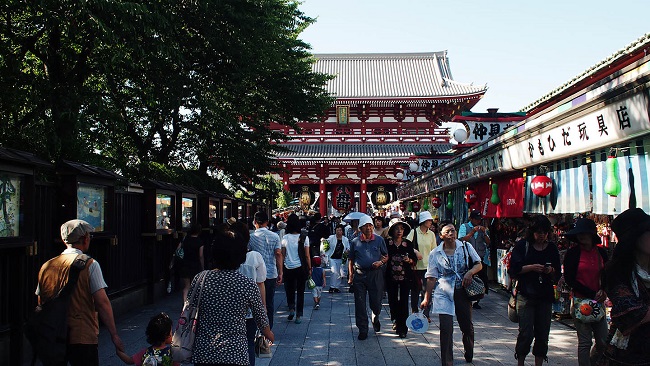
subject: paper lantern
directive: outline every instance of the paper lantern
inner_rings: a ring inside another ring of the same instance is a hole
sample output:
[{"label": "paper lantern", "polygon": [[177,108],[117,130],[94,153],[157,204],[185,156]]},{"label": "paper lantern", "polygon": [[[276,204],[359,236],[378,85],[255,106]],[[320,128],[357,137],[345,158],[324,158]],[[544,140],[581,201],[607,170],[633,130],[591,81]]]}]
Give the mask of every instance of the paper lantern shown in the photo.
[{"label": "paper lantern", "polygon": [[398,180],[402,180],[404,176],[402,172],[397,172],[399,173],[395,173],[397,174],[395,175]]},{"label": "paper lantern", "polygon": [[417,162],[411,162],[409,165],[409,170],[412,172],[417,172],[419,168],[419,166]]},{"label": "paper lantern", "polygon": [[453,208],[453,199],[452,194],[450,191],[447,196],[447,201],[446,208],[450,210]]},{"label": "paper lantern", "polygon": [[442,204],[442,200],[438,197],[433,197],[431,200],[432,205],[436,208],[440,208]]},{"label": "paper lantern", "polygon": [[424,211],[428,211],[430,207],[429,202],[429,198],[427,197],[425,197],[423,204],[423,209]]},{"label": "paper lantern", "polygon": [[407,211],[409,212],[413,212],[413,207],[412,202],[409,202],[407,207]]},{"label": "paper lantern", "polygon": [[464,197],[465,201],[470,205],[471,205],[475,203],[477,199],[477,195],[476,192],[470,189],[466,191]]},{"label": "paper lantern", "polygon": [[498,184],[494,183],[491,186],[492,192],[490,200],[490,203],[497,205],[501,202],[499,197],[498,194]]},{"label": "paper lantern", "polygon": [[414,201],[412,204],[413,210],[413,212],[419,212],[420,210],[420,203],[418,201]]},{"label": "paper lantern", "polygon": [[453,136],[454,140],[458,142],[458,143],[462,143],[466,141],[468,137],[468,135],[467,130],[463,127],[457,129],[453,132]]},{"label": "paper lantern", "polygon": [[531,181],[530,187],[533,194],[540,197],[546,197],[552,190],[553,184],[552,179],[544,175],[539,175],[534,177]]},{"label": "paper lantern", "polygon": [[399,205],[399,207],[400,211],[404,212],[406,210],[406,206],[402,201]]},{"label": "paper lantern", "polygon": [[621,184],[619,176],[618,161],[615,156],[608,156],[606,163],[606,172],[607,170],[606,182],[604,188],[605,193],[611,196],[616,197],[621,193]]}]

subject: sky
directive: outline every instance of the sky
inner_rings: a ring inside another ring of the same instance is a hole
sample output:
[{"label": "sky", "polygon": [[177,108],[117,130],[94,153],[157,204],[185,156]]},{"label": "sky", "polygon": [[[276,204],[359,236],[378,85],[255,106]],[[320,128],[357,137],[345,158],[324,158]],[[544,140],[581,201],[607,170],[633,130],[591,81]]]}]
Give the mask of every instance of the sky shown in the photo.
[{"label": "sky", "polygon": [[487,84],[488,89],[482,100],[473,108],[471,112],[485,112],[487,108],[499,108],[499,112],[514,112],[520,110],[631,43],[650,31],[650,0],[620,0],[614,1],[592,0],[536,1],[524,0],[303,0],[300,10],[317,21],[298,37],[312,46],[312,53],[383,53],[447,51],[453,78],[458,82],[479,85]]}]

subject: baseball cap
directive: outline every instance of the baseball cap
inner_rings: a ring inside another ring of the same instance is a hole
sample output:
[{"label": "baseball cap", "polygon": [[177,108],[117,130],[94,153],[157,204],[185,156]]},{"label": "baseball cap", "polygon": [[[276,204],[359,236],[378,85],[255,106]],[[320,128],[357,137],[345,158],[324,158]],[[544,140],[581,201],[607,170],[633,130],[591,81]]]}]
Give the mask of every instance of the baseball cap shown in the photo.
[{"label": "baseball cap", "polygon": [[92,232],[96,229],[87,222],[83,220],[76,219],[68,221],[61,226],[61,237],[64,243],[68,244],[72,244],[77,242],[84,236],[90,232]]},{"label": "baseball cap", "polygon": [[474,210],[470,212],[469,218],[472,219],[482,219],[482,215],[480,211]]}]

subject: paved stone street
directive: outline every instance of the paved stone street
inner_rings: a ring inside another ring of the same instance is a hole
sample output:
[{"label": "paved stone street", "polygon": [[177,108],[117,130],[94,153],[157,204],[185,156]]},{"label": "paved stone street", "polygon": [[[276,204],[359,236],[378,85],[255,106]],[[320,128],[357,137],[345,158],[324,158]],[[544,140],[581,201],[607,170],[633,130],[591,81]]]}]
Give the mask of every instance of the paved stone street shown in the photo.
[{"label": "paved stone street", "polygon": [[[356,337],[358,333],[354,321],[353,295],[348,293],[330,294],[324,292],[320,310],[312,310],[313,301],[310,292],[305,293],[305,311],[303,321],[300,325],[287,321],[286,299],[283,286],[276,291],[276,311],[274,329],[276,341],[272,347],[273,358],[257,359],[256,364],[261,366],[292,365],[356,365],[360,366],[403,365],[436,365],[440,363],[439,350],[439,336],[437,318],[433,316],[428,333],[421,335],[410,332],[406,339],[400,339],[391,329],[387,302],[385,298],[381,318],[381,332],[376,334],[371,329],[367,341],[358,341]],[[476,337],[474,365],[516,365],[513,355],[517,330],[516,325],[508,320],[506,314],[507,299],[503,291],[491,291],[489,295],[481,301],[482,309],[473,311]],[[134,310],[130,313],[117,319],[119,332],[125,343],[127,353],[132,354],[147,345],[144,330],[150,317],[160,311],[166,311],[174,320],[180,312],[181,306],[180,293],[174,293],[159,303]],[[553,321],[550,334],[549,365],[576,365],[577,339],[574,331],[562,322]],[[100,365],[122,365],[116,355],[106,331],[102,329],[100,336]],[[460,330],[455,323],[454,331],[455,353],[455,364],[466,364],[463,358]],[[526,363],[533,365],[533,358],[530,354]]]}]

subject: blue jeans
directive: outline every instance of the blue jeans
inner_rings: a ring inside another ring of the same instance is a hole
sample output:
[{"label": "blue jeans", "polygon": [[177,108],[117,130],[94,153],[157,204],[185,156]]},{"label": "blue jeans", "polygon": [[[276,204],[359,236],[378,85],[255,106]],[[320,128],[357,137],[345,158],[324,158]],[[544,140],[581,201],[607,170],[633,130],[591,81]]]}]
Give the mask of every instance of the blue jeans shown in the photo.
[{"label": "blue jeans", "polygon": [[274,299],[276,284],[276,277],[271,279],[266,279],[264,283],[266,295],[266,306],[267,314],[269,322],[269,326],[272,330],[273,326],[274,303]]},{"label": "blue jeans", "polygon": [[255,337],[257,330],[257,326],[254,318],[246,319],[246,333],[248,345],[249,362],[250,366],[255,366],[255,360],[256,356],[255,351]]}]

